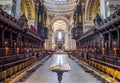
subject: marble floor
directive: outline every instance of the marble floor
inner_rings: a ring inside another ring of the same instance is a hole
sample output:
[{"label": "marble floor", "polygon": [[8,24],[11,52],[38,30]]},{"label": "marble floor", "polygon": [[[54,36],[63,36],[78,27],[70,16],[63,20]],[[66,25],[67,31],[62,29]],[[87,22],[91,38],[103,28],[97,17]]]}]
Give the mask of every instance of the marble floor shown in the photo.
[{"label": "marble floor", "polygon": [[22,83],[59,83],[57,79],[57,74],[50,71],[50,69],[49,69],[51,64],[58,63],[56,64],[63,63],[61,64],[68,63],[69,63],[71,67],[71,71],[68,72],[63,74],[63,78],[62,83],[102,83],[102,82],[98,80],[90,74],[85,72],[79,65],[69,58],[67,54],[54,54],[49,60],[44,63],[44,65],[39,68],[26,79],[25,81],[21,82]]}]

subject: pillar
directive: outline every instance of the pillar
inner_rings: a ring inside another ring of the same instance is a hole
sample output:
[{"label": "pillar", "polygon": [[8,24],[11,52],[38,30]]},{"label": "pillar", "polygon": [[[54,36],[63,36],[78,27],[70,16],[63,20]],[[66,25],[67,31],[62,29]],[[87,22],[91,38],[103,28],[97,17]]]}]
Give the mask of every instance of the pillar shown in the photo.
[{"label": "pillar", "polygon": [[85,29],[85,13],[84,11],[82,16],[83,20],[82,18],[83,23],[83,34],[86,30]]},{"label": "pillar", "polygon": [[55,50],[55,34],[53,32],[52,37],[52,50]]},{"label": "pillar", "polygon": [[110,16],[111,12],[110,14],[110,9],[109,0],[106,4],[106,15],[107,17]]},{"label": "pillar", "polygon": [[68,33],[66,33],[65,36],[65,50],[67,50],[69,45],[68,46],[69,42]]},{"label": "pillar", "polygon": [[20,15],[21,7],[21,0],[16,0],[16,5],[15,18],[18,19],[19,19]]},{"label": "pillar", "polygon": [[105,10],[106,12],[105,4],[105,0],[100,0],[100,9],[102,18],[105,19],[106,17],[106,13]]},{"label": "pillar", "polygon": [[71,47],[71,37],[69,33],[68,36],[68,51]]},{"label": "pillar", "polygon": [[37,28],[38,26],[38,14],[39,13],[35,12],[35,24],[34,24],[36,29],[39,29]]}]

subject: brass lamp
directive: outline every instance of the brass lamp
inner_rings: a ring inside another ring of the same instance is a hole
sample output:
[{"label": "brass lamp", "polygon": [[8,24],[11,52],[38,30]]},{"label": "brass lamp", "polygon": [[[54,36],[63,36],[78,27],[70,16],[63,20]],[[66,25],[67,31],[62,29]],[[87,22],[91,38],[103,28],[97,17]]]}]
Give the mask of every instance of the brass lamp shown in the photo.
[{"label": "brass lamp", "polygon": [[5,43],[4,41],[5,47],[6,47],[8,43],[6,40]]},{"label": "brass lamp", "polygon": [[18,47],[16,48],[17,54],[18,54],[20,50],[20,48]]},{"label": "brass lamp", "polygon": [[5,47],[6,56],[7,56],[9,49],[8,47]]},{"label": "brass lamp", "polygon": [[118,47],[114,47],[113,49],[116,56],[116,54],[118,49],[116,48]]},{"label": "brass lamp", "polygon": [[104,56],[105,49],[103,46],[102,51],[102,52]]}]

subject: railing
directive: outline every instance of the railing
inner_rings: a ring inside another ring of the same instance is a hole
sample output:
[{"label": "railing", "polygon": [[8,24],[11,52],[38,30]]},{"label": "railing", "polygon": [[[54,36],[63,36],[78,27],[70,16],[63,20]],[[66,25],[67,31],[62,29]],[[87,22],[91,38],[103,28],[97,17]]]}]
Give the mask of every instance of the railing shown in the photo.
[{"label": "railing", "polygon": [[100,26],[100,30],[106,28],[111,25],[118,22],[119,20],[120,22],[120,9],[114,13],[109,17],[108,17],[104,20],[103,21]]},{"label": "railing", "polygon": [[24,25],[19,21],[13,17],[8,14],[4,11],[0,9],[0,20],[3,21],[3,22],[13,26],[14,27],[20,29],[22,29],[22,25]]}]

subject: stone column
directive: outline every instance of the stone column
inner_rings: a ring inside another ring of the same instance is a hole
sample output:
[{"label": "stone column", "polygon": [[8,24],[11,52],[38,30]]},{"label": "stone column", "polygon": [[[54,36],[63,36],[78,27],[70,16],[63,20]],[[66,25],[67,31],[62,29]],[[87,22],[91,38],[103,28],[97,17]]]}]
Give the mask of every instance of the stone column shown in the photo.
[{"label": "stone column", "polygon": [[106,6],[106,13],[107,17],[110,16],[111,12],[110,14],[110,5],[108,3]]},{"label": "stone column", "polygon": [[48,39],[48,48],[49,50],[52,49],[52,39],[51,34],[49,34]]},{"label": "stone column", "polygon": [[51,49],[51,44],[49,44],[53,41],[49,41],[52,39],[50,38],[52,37],[48,36],[48,49]]},{"label": "stone column", "polygon": [[16,0],[16,5],[15,18],[18,19],[19,19],[21,10],[21,0]]},{"label": "stone column", "polygon": [[69,44],[68,39],[68,33],[66,33],[65,36],[65,50],[69,49],[68,48],[68,42]]},{"label": "stone column", "polygon": [[48,41],[49,40],[45,39],[45,44],[44,45],[45,49],[48,49]]},{"label": "stone column", "polygon": [[55,50],[55,33],[52,33],[52,49]]},{"label": "stone column", "polygon": [[74,50],[76,47],[76,43],[75,45],[76,41],[72,39],[71,45],[71,49]]},{"label": "stone column", "polygon": [[72,38],[72,51],[74,48],[74,40]]},{"label": "stone column", "polygon": [[71,48],[71,34],[69,34],[68,37],[68,50],[72,49]]},{"label": "stone column", "polygon": [[35,20],[34,18],[35,22],[34,24],[36,29],[39,29],[37,28],[38,26],[38,14],[35,10]]},{"label": "stone column", "polygon": [[85,14],[84,12],[82,16],[83,20],[82,18],[83,24],[83,34],[85,31]]},{"label": "stone column", "polygon": [[76,40],[74,40],[74,49],[76,49]]},{"label": "stone column", "polygon": [[100,0],[100,9],[102,18],[105,19],[106,17],[106,13],[105,10],[106,12],[105,4],[105,0]]}]

